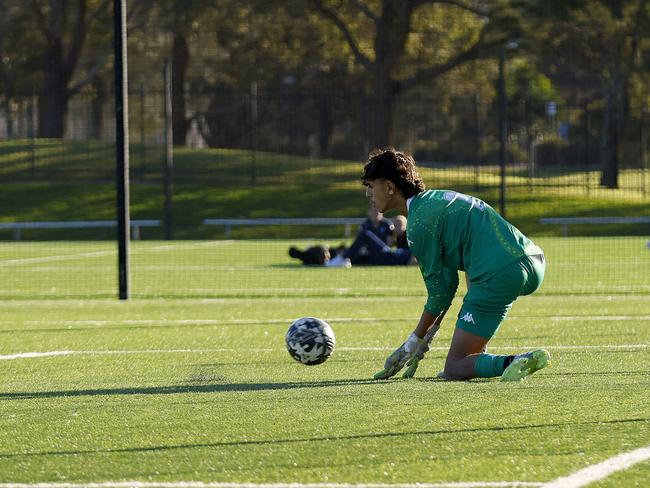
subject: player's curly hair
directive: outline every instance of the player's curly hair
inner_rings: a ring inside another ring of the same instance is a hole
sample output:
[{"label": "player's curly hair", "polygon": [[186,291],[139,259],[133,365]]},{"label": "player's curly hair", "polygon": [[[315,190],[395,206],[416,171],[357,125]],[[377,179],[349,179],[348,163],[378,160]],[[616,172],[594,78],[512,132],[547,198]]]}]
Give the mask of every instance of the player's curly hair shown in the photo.
[{"label": "player's curly hair", "polygon": [[361,178],[365,186],[370,181],[382,178],[392,181],[400,191],[405,198],[410,198],[420,193],[425,190],[425,185],[417,170],[414,158],[409,154],[404,152],[398,151],[393,148],[386,148],[382,149],[374,149],[369,155],[368,162],[365,164]]}]

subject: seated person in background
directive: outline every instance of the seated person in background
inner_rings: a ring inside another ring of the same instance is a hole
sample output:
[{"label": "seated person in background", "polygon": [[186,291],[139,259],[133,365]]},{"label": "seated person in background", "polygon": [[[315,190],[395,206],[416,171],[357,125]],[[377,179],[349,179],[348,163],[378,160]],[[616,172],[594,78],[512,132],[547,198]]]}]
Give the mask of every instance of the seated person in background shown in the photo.
[{"label": "seated person in background", "polygon": [[[392,221],[383,217],[384,216],[373,207],[368,210],[368,217],[362,224],[356,239],[347,251],[342,244],[335,250],[330,251],[329,247],[325,245],[320,245],[309,247],[304,252],[292,246],[289,250],[289,255],[294,258],[299,259],[307,265],[350,266],[350,263],[359,264],[371,264],[366,262],[368,254],[368,236],[372,235],[372,239],[377,241],[382,245],[387,244],[392,244],[394,228]],[[333,261],[335,264],[328,264]]]},{"label": "seated person in background", "polygon": [[409,249],[408,242],[406,235],[407,219],[403,215],[398,215],[392,219],[394,225],[394,229],[395,247],[399,249]]},{"label": "seated person in background", "polygon": [[[358,233],[351,246],[347,249],[342,245],[335,249],[331,249],[325,245],[312,246],[303,251],[291,246],[289,250],[289,255],[294,258],[299,259],[306,265],[324,265],[330,267],[349,267],[353,264],[374,265],[399,265],[410,264],[412,260],[411,254],[406,240],[406,219],[402,216],[398,216],[392,221],[386,218],[373,207],[369,209],[366,221],[362,224]],[[394,244],[397,248],[391,248]]]},{"label": "seated person in background", "polygon": [[355,239],[350,247],[332,256],[325,266],[349,267],[353,264],[373,264],[370,262],[372,251],[378,246],[382,246],[389,245],[393,237],[394,226],[391,220],[383,217],[383,214],[373,207],[369,207],[368,216],[361,226]]},{"label": "seated person in background", "polygon": [[[382,242],[371,233],[365,232],[360,232],[350,248],[338,254],[324,264],[327,266],[344,266],[348,268],[355,264],[373,264],[379,266],[386,266],[412,264],[415,260],[408,246],[408,242],[406,239],[406,219],[401,216],[394,218],[395,225],[393,233],[388,241],[397,247],[392,247],[387,243]],[[355,249],[360,243],[363,254],[354,254],[349,251]]]}]

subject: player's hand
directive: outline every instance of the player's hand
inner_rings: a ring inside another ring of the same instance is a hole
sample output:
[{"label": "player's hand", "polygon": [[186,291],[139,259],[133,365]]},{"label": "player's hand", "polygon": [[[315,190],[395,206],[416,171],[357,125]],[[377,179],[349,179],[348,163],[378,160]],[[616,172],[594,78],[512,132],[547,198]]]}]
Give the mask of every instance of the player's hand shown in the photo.
[{"label": "player's hand", "polygon": [[412,378],[414,375],[417,369],[419,364],[420,358],[413,356],[406,364],[406,366],[408,366],[406,370],[402,375],[403,378]]},{"label": "player's hand", "polygon": [[407,342],[411,346],[406,348],[411,350],[411,356],[406,363],[407,369],[402,376],[404,378],[412,378],[417,370],[419,363],[424,357],[425,353],[429,351],[429,342],[426,337],[424,338],[419,338],[413,333]]},{"label": "player's hand", "polygon": [[386,379],[391,377],[398,373],[412,356],[405,349],[405,343],[404,343],[386,359],[383,370],[374,375],[374,379]]},{"label": "player's hand", "polygon": [[429,346],[438,331],[440,327],[439,320],[433,324],[422,339],[418,338],[414,333],[409,339],[412,340],[412,349],[413,347],[412,357],[407,361],[406,366],[409,366],[402,376],[404,378],[412,378],[417,370],[419,363],[424,357],[425,353],[429,351]]},{"label": "player's hand", "polygon": [[[384,370],[381,371],[374,375],[374,379],[386,379],[393,376],[401,370],[406,365],[416,365],[408,370],[413,369],[409,376],[403,377],[412,377],[417,367],[417,362],[424,357],[424,353],[429,350],[428,344],[425,338],[420,338],[413,332],[406,341],[394,352],[388,357],[384,365]],[[412,362],[415,358],[415,363]],[[407,371],[405,375],[409,372]]]}]

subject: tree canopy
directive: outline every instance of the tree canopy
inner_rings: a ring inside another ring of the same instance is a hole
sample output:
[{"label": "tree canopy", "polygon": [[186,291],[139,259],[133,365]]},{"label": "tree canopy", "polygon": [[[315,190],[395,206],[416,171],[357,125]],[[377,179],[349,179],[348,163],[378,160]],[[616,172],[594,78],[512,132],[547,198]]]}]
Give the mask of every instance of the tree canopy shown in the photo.
[{"label": "tree canopy", "polygon": [[[537,115],[550,97],[597,112],[601,118],[602,185],[616,187],[618,163],[626,127],[642,118],[649,104],[650,56],[650,3],[645,0],[313,0],[162,0],[132,0],[129,4],[130,79],[152,91],[162,89],[162,65],[171,60],[173,68],[174,143],[184,145],[191,126],[197,127],[208,145],[239,147],[251,145],[251,135],[241,132],[241,125],[264,119],[281,130],[303,133],[306,140],[315,130],[320,154],[328,155],[335,132],[347,124],[364,124],[368,145],[380,146],[394,143],[395,116],[407,97],[435,92],[442,106],[454,97],[479,95],[489,102],[494,96],[498,53],[509,46],[518,47],[509,53],[508,87],[512,98],[525,100]],[[112,84],[112,22],[110,0],[0,0],[0,109],[8,113],[11,101],[26,95],[38,97],[38,132],[41,137],[63,137],[69,101],[83,92],[102,98]],[[282,94],[310,93],[319,96],[295,106],[290,113],[282,100]],[[336,102],[344,94],[362,97],[365,102],[352,110],[349,101]],[[263,93],[276,93],[275,100],[250,107]],[[298,112],[314,115],[291,125]]]}]

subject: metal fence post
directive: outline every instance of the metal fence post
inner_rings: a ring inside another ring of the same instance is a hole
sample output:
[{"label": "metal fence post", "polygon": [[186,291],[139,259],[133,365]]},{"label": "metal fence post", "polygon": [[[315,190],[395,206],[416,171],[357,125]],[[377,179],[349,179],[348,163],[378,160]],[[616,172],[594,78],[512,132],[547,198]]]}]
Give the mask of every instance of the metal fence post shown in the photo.
[{"label": "metal fence post", "polygon": [[173,239],[172,216],[173,182],[172,178],[173,170],[173,141],[172,96],[172,76],[171,72],[172,64],[171,60],[167,60],[164,69],[164,78],[165,90],[164,97],[165,101],[164,105],[165,111],[165,129],[164,133],[165,151],[164,182],[164,193],[165,197],[164,204],[164,236],[167,241]]},{"label": "metal fence post", "polygon": [[589,194],[590,192],[590,166],[591,168],[590,159],[590,115],[588,103],[586,101],[584,108],[584,135],[585,139],[584,160],[585,171],[586,193]]},{"label": "metal fence post", "polygon": [[642,193],[645,198],[648,194],[647,186],[648,160],[648,154],[647,147],[648,143],[646,119],[648,112],[647,108],[642,108],[640,115],[640,150],[642,173]]},{"label": "metal fence post", "polygon": [[499,58],[499,76],[498,85],[499,107],[498,113],[499,117],[499,134],[500,146],[499,150],[500,168],[500,213],[505,219],[506,215],[506,155],[507,133],[507,96],[505,86],[505,48],[501,47]]},{"label": "metal fence post", "polygon": [[252,81],[250,89],[250,104],[251,126],[252,148],[251,171],[251,182],[254,186],[256,182],[257,174],[256,154],[258,146],[258,85],[257,81]]},{"label": "metal fence post", "polygon": [[115,84],[116,146],[117,169],[116,171],[117,183],[118,258],[118,276],[119,298],[124,300],[129,298],[129,242],[130,238],[129,195],[129,152],[128,123],[128,93],[127,52],[126,5],[126,0],[114,0],[114,24]]}]

